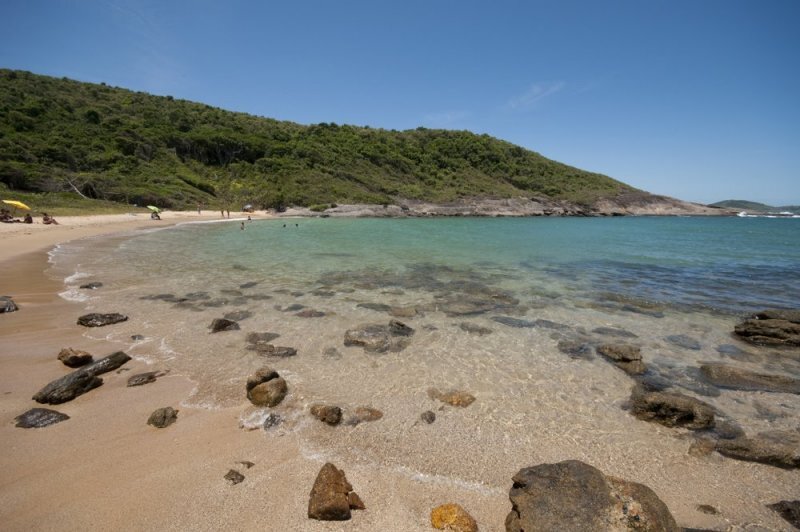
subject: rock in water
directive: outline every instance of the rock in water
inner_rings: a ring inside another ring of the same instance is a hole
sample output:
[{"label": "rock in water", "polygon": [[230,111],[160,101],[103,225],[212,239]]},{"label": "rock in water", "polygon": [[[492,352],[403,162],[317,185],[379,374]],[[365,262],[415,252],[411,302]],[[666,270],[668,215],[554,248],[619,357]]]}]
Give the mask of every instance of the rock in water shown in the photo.
[{"label": "rock in water", "polygon": [[94,361],[92,355],[85,351],[73,349],[74,348],[62,348],[57,357],[63,364],[71,368],[78,368]]},{"label": "rock in water", "polygon": [[391,320],[388,325],[372,324],[363,325],[355,329],[345,331],[344,346],[358,346],[363,347],[366,351],[377,352],[397,352],[403,350],[408,344],[408,338],[414,334],[414,329],[396,320]]},{"label": "rock in water", "polygon": [[247,397],[254,405],[272,407],[277,406],[285,397],[288,392],[288,387],[286,381],[275,371],[268,367],[263,367],[254,374],[248,378],[246,385]]},{"label": "rock in water", "polygon": [[103,384],[103,380],[96,376],[118,368],[131,359],[125,352],[119,351],[90,364],[80,368],[62,377],[51,382],[39,391],[33,398],[37,402],[45,404],[58,404],[66,402]]},{"label": "rock in water", "polygon": [[15,303],[10,296],[0,296],[0,313],[8,313],[13,312],[18,310],[18,307]]},{"label": "rock in water", "polygon": [[334,426],[340,424],[342,417],[342,411],[340,407],[331,405],[316,404],[311,406],[310,411],[313,416],[319,420],[329,425]]},{"label": "rock in water", "polygon": [[648,392],[637,386],[633,390],[631,397],[632,405],[632,414],[638,418],[647,421],[656,422],[669,427],[682,427],[695,430],[714,427],[715,416],[713,407],[695,398],[678,393],[658,392]]},{"label": "rock in water", "polygon": [[686,335],[671,335],[666,337],[666,340],[670,343],[679,347],[690,350],[701,350],[702,346],[697,340]]},{"label": "rock in water", "polygon": [[212,324],[209,327],[212,333],[215,333],[224,331],[239,330],[240,328],[239,324],[235,321],[223,318],[218,318],[213,320]]},{"label": "rock in water", "polygon": [[352,487],[346,478],[344,472],[338,469],[330,463],[326,463],[321,469],[316,479],[310,495],[308,510],[308,518],[320,520],[347,520],[351,518],[351,509],[363,509],[364,505],[360,498],[353,491]]},{"label": "rock in water", "polygon": [[113,324],[126,321],[129,317],[116,313],[101,314],[99,313],[91,313],[78,317],[77,324],[87,327],[99,327]]},{"label": "rock in water", "polygon": [[152,413],[147,422],[148,425],[151,425],[157,428],[164,428],[174,423],[177,419],[178,410],[176,410],[171,407],[164,407],[156,410]]},{"label": "rock in water", "polygon": [[446,530],[454,532],[478,532],[477,523],[467,511],[460,505],[453,503],[438,506],[431,511],[431,525],[435,528],[441,530]]},{"label": "rock in water", "polygon": [[752,391],[781,392],[785,393],[800,394],[800,379],[780,375],[762,374],[723,364],[702,364],[700,368],[702,373],[710,382],[719,387],[739,390]]},{"label": "rock in water", "polygon": [[79,289],[87,289],[94,290],[99,288],[103,286],[103,282],[91,282],[86,284],[80,285]]},{"label": "rock in water", "polygon": [[146,373],[137,374],[130,377],[127,382],[128,387],[140,386],[146,384],[151,383],[156,381],[158,376],[158,372],[144,372]]},{"label": "rock in water", "polygon": [[69,419],[68,415],[50,409],[40,408],[33,408],[15,418],[16,423],[16,427],[25,428],[42,428]]},{"label": "rock in water", "polygon": [[800,500],[789,501],[785,500],[777,503],[766,505],[771,509],[779,513],[779,515],[797,529],[800,529]]},{"label": "rock in water", "polygon": [[475,397],[467,392],[454,390],[442,392],[434,388],[431,388],[427,391],[429,398],[441,401],[452,406],[462,407],[466,407],[470,405],[475,401]]},{"label": "rock in water", "polygon": [[800,468],[800,433],[793,431],[777,431],[763,432],[754,437],[741,436],[733,439],[721,440],[716,441],[716,449],[721,455],[740,460],[757,462],[787,469]]},{"label": "rock in water", "polygon": [[505,525],[508,532],[527,532],[563,530],[576,531],[600,531],[637,530],[676,532],[681,531],[668,509],[652,490],[643,485],[603,475],[598,469],[579,461],[572,460],[553,464],[545,464],[520,470],[513,478],[514,483],[509,495],[513,508],[506,518]]},{"label": "rock in water", "polygon": [[609,359],[618,367],[630,375],[639,375],[645,373],[646,369],[645,365],[642,360],[641,351],[639,347],[631,345],[621,344],[606,344],[596,347],[597,352]]},{"label": "rock in water", "polygon": [[744,340],[757,345],[780,346],[791,346],[796,347],[800,346],[800,310],[765,310],[754,315],[735,326],[735,333]]}]

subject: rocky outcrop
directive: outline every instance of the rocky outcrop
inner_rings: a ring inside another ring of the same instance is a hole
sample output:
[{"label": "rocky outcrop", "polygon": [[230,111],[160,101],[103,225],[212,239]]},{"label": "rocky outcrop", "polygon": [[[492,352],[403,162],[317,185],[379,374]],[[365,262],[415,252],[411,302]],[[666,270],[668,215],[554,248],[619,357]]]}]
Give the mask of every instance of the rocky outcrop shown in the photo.
[{"label": "rocky outcrop", "polygon": [[26,428],[40,428],[64,421],[70,418],[69,416],[54,410],[42,408],[33,408],[20,415],[15,418],[16,423],[15,427]]},{"label": "rocky outcrop", "polygon": [[475,520],[464,508],[457,504],[453,503],[449,503],[437,507],[432,510],[430,517],[431,525],[436,529],[454,532],[478,532],[478,527]]},{"label": "rocky outcrop", "polygon": [[77,368],[92,362],[93,358],[91,354],[85,351],[73,349],[74,348],[62,348],[57,357],[63,364],[71,368]]},{"label": "rocky outcrop", "polygon": [[308,509],[308,517],[313,519],[331,521],[349,520],[351,516],[351,510],[366,508],[359,496],[354,492],[343,471],[339,470],[332,463],[327,463],[320,469],[310,494]]},{"label": "rocky outcrop", "polygon": [[258,406],[275,407],[284,399],[288,392],[288,387],[286,381],[275,371],[268,367],[263,367],[247,379],[246,387],[247,397],[254,405]]},{"label": "rocky outcrop", "polygon": [[573,460],[552,464],[544,464],[522,469],[512,478],[513,484],[509,494],[513,508],[506,518],[505,525],[508,532],[529,532],[561,530],[624,531],[652,531],[679,532],[680,529],[666,506],[653,491],[644,485],[604,475],[601,471],[583,462]]},{"label": "rocky outcrop", "polygon": [[10,296],[0,296],[0,313],[8,313],[13,312],[18,310],[18,306],[16,304]]},{"label": "rocky outcrop", "polygon": [[359,346],[370,352],[397,352],[403,350],[408,345],[409,341],[408,337],[414,334],[414,329],[396,320],[391,320],[388,325],[372,324],[363,325],[355,329],[345,331],[344,346]]},{"label": "rocky outcrop", "polygon": [[641,349],[637,346],[622,344],[603,344],[596,348],[597,352],[612,361],[618,367],[630,375],[638,375],[643,374],[646,370],[645,364],[642,360]]},{"label": "rocky outcrop", "polygon": [[225,331],[240,330],[239,324],[235,321],[229,319],[223,318],[215,318],[209,327],[211,329],[211,333],[216,333]]},{"label": "rocky outcrop", "polygon": [[645,421],[655,422],[668,427],[681,427],[694,430],[713,428],[715,421],[715,414],[712,406],[695,398],[678,393],[672,393],[657,391],[649,392],[637,385],[633,390],[631,397],[631,413],[636,417]]},{"label": "rocky outcrop", "polygon": [[116,313],[108,313],[104,314],[100,313],[91,313],[78,317],[77,324],[87,327],[100,327],[127,321],[129,317]]},{"label": "rocky outcrop", "polygon": [[148,419],[147,424],[159,428],[164,428],[174,423],[177,419],[178,410],[176,410],[171,407],[164,407],[156,410],[152,413]]},{"label": "rocky outcrop", "polygon": [[66,402],[93,389],[102,385],[103,380],[96,376],[118,368],[131,359],[128,355],[123,352],[119,351],[92,363],[51,382],[32,397],[36,402],[47,404],[58,404]]},{"label": "rocky outcrop", "polygon": [[724,364],[701,364],[700,369],[705,378],[718,387],[748,391],[780,392],[785,393],[800,394],[800,379],[781,375],[765,374],[754,372]]},{"label": "rocky outcrop", "polygon": [[463,391],[453,390],[442,392],[434,388],[430,388],[427,392],[429,397],[432,399],[441,401],[452,406],[462,407],[466,407],[472,404],[476,398],[467,392]]},{"label": "rocky outcrop", "polygon": [[735,326],[735,334],[744,340],[757,345],[800,347],[800,310],[765,310],[754,315]]},{"label": "rocky outcrop", "polygon": [[733,439],[721,439],[716,442],[715,449],[721,454],[735,459],[762,463],[788,469],[800,468],[800,432],[792,431],[777,431],[763,432],[754,437],[741,436]]}]

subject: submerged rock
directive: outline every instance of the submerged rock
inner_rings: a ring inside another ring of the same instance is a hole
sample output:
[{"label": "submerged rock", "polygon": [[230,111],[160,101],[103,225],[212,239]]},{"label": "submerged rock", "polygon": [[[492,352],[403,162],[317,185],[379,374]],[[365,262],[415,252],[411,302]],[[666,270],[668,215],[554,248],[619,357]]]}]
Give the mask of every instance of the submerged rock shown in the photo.
[{"label": "submerged rock", "polygon": [[387,312],[391,309],[390,305],[378,303],[361,303],[357,304],[357,308],[363,308],[379,312]]},{"label": "submerged rock", "polygon": [[20,415],[15,418],[16,423],[15,427],[26,428],[42,428],[69,419],[69,416],[54,410],[43,408],[33,408]]},{"label": "submerged rock", "polygon": [[590,360],[594,358],[591,345],[585,342],[574,340],[561,340],[557,345],[558,350],[574,359],[579,359]]},{"label": "submerged rock", "polygon": [[592,330],[593,333],[606,336],[610,336],[624,338],[639,338],[636,334],[623,329],[608,327],[599,327]]},{"label": "submerged rock", "polygon": [[320,421],[332,426],[336,426],[341,422],[342,416],[342,411],[340,407],[333,405],[314,404],[310,408],[311,414]]},{"label": "submerged rock", "polygon": [[85,351],[71,348],[62,348],[57,357],[63,364],[71,368],[77,368],[92,362],[93,358],[91,354]]},{"label": "submerged rock", "polygon": [[393,307],[389,310],[389,314],[394,317],[401,318],[412,318],[418,315],[418,310],[414,307]]},{"label": "submerged rock", "polygon": [[686,349],[691,350],[700,350],[702,346],[697,340],[686,335],[671,335],[666,337],[666,340],[673,345]]},{"label": "submerged rock", "polygon": [[99,288],[103,286],[103,282],[91,282],[79,286],[80,289],[87,289],[94,290]]},{"label": "submerged rock", "polygon": [[605,344],[597,347],[597,352],[609,359],[618,367],[627,373],[633,375],[643,374],[646,370],[646,366],[642,360],[641,349],[637,346],[622,344]]},{"label": "submerged rock", "polygon": [[723,440],[717,440],[716,449],[721,455],[740,460],[757,462],[788,469],[800,468],[800,432],[775,430],[777,431],[763,432],[754,437],[741,436],[733,439]]},{"label": "submerged rock", "polygon": [[388,325],[370,324],[361,326],[355,329],[345,331],[344,346],[358,346],[363,347],[366,351],[379,352],[395,352],[403,350],[408,344],[408,337],[414,334],[414,329],[396,320],[391,320]]},{"label": "submerged rock", "polygon": [[240,321],[252,317],[253,313],[248,310],[237,310],[239,311],[234,311],[224,314],[224,319],[235,321]]},{"label": "submerged rock", "polygon": [[7,313],[14,312],[18,310],[18,306],[16,304],[10,296],[0,296],[0,313]]},{"label": "submerged rock", "polygon": [[258,342],[248,346],[248,349],[255,351],[262,356],[278,358],[286,358],[294,356],[298,353],[295,348],[283,346],[275,346],[275,345],[262,342]]},{"label": "submerged rock", "polygon": [[735,333],[742,339],[751,343],[759,345],[800,347],[800,310],[765,310],[754,315],[735,326]]},{"label": "submerged rock", "polygon": [[440,530],[447,530],[453,532],[478,532],[478,527],[476,521],[472,517],[464,508],[457,504],[453,503],[437,506],[431,511],[430,520],[433,527]]},{"label": "submerged rock", "polygon": [[377,409],[369,407],[357,407],[351,417],[346,422],[347,425],[354,426],[364,422],[371,422],[379,420],[383,417],[383,412]]},{"label": "submerged rock", "polygon": [[123,322],[128,320],[128,317],[117,313],[109,313],[105,314],[97,313],[91,313],[78,317],[77,324],[87,327],[99,327]]},{"label": "submerged rock", "polygon": [[472,404],[476,398],[467,392],[463,391],[452,390],[444,392],[442,392],[434,388],[430,388],[427,392],[429,397],[432,399],[438,400],[452,406],[462,407],[466,407]]},{"label": "submerged rock", "polygon": [[313,309],[305,309],[295,314],[295,316],[305,318],[313,318],[324,317],[327,313]]},{"label": "submerged rock", "polygon": [[532,321],[506,316],[495,316],[490,319],[496,322],[510,327],[519,328],[531,328],[536,327],[536,323]]},{"label": "submerged rock", "polygon": [[156,410],[152,413],[148,419],[147,424],[159,428],[164,428],[174,423],[177,419],[178,410],[176,410],[171,407],[164,407]]},{"label": "submerged rock", "polygon": [[246,342],[252,344],[256,344],[260,342],[268,343],[280,336],[279,334],[270,332],[249,332],[246,337]]},{"label": "submerged rock", "polygon": [[130,377],[127,382],[127,387],[132,387],[139,386],[151,383],[156,381],[158,376],[159,376],[159,372],[152,371],[154,372],[147,372],[134,375]]},{"label": "submerged rock", "polygon": [[312,519],[331,521],[349,520],[351,516],[351,509],[364,509],[364,505],[347,480],[344,472],[338,469],[332,463],[325,463],[318,474],[310,494],[308,509],[308,517]]},{"label": "submerged rock", "polygon": [[572,460],[553,464],[544,464],[520,470],[512,479],[514,484],[509,493],[513,508],[505,519],[506,532],[528,532],[561,530],[612,531],[638,530],[676,532],[681,530],[666,506],[653,491],[644,485],[604,475],[598,469],[579,461]]},{"label": "submerged rock", "polygon": [[714,426],[715,418],[714,409],[710,405],[692,397],[677,393],[659,392],[647,392],[638,386],[633,389],[631,397],[632,406],[631,413],[636,417],[645,421],[655,422],[668,427],[682,427],[693,430],[706,429]]},{"label": "submerged rock", "polygon": [[119,351],[78,369],[51,382],[34,395],[33,399],[39,403],[52,404],[60,404],[71,400],[103,384],[103,380],[96,376],[118,368],[131,359],[128,355],[123,352]]},{"label": "submerged rock", "polygon": [[702,364],[699,369],[707,379],[716,386],[738,390],[776,392],[800,394],[800,379],[781,375],[763,374],[723,364]]},{"label": "submerged rock", "polygon": [[211,329],[211,333],[216,333],[226,331],[239,330],[240,328],[239,324],[235,321],[229,319],[223,318],[215,318],[209,327]]},{"label": "submerged rock", "polygon": [[492,333],[494,331],[492,329],[485,327],[469,322],[463,322],[459,324],[460,329],[467,332],[472,334],[476,334],[480,336],[484,336]]},{"label": "submerged rock", "polygon": [[288,387],[286,381],[275,371],[268,367],[262,367],[247,379],[246,388],[248,398],[254,405],[272,407],[277,406],[285,397],[288,392]]}]

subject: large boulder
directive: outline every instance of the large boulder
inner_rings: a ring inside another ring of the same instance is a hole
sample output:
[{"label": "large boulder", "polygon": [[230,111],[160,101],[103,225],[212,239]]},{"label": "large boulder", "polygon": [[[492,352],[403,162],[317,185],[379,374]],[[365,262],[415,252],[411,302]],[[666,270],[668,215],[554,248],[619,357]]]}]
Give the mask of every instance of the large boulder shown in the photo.
[{"label": "large boulder", "polygon": [[308,509],[308,517],[313,519],[331,521],[349,520],[351,516],[351,509],[364,509],[364,505],[359,496],[354,492],[343,471],[339,470],[332,463],[327,463],[320,469],[310,494]]},{"label": "large boulder", "polygon": [[272,407],[276,406],[284,399],[288,392],[288,387],[286,381],[275,371],[268,367],[263,367],[254,374],[248,378],[246,385],[247,397],[254,405]]},{"label": "large boulder", "polygon": [[514,484],[509,493],[513,508],[506,518],[505,525],[508,532],[529,532],[561,530],[568,531],[662,531],[677,532],[681,530],[677,525],[669,510],[653,491],[643,485],[607,476],[594,467],[579,461],[571,460],[553,464],[543,464],[522,469],[512,478]]},{"label": "large boulder", "polygon": [[17,311],[18,307],[10,296],[0,296],[0,313],[7,313]]},{"label": "large boulder", "polygon": [[51,382],[33,396],[34,401],[45,404],[58,404],[66,402],[103,384],[103,380],[96,376],[118,368],[131,359],[126,353],[119,351],[97,361],[82,367],[62,377]]},{"label": "large boulder", "polygon": [[800,379],[781,375],[763,374],[724,364],[711,363],[701,365],[700,369],[705,378],[715,385],[724,388],[749,391],[781,392],[785,393],[800,394]]},{"label": "large boulder", "polygon": [[683,394],[658,391],[647,391],[637,385],[633,390],[631,397],[631,413],[639,419],[658,423],[668,427],[682,427],[695,430],[713,428],[715,420],[715,414],[712,406],[695,398]]},{"label": "large boulder", "polygon": [[800,310],[765,310],[754,315],[735,326],[735,333],[744,340],[757,345],[780,346],[800,347]]},{"label": "large boulder", "polygon": [[88,327],[99,327],[113,324],[126,321],[129,317],[116,313],[108,313],[104,314],[100,313],[91,313],[79,317],[76,324]]}]

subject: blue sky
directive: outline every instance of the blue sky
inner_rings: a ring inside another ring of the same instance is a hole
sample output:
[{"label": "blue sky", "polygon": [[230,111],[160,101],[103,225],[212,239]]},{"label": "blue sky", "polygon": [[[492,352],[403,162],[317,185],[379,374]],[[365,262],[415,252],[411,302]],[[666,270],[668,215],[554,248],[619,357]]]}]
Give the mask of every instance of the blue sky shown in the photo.
[{"label": "blue sky", "polygon": [[776,204],[800,203],[800,1],[680,0],[493,1],[445,0],[364,1],[122,0],[4,0],[0,9],[5,22],[0,38],[0,66],[199,101],[223,108],[303,123],[333,122],[401,130],[418,127],[465,129],[502,138],[563,162],[611,176],[648,191],[704,203],[733,198]]}]

